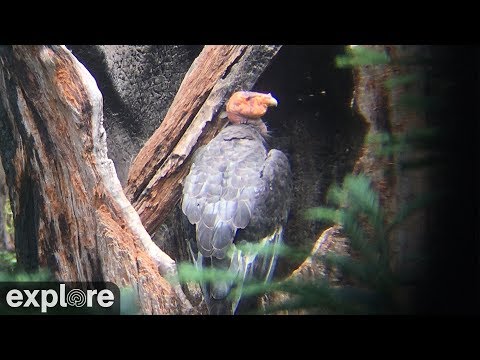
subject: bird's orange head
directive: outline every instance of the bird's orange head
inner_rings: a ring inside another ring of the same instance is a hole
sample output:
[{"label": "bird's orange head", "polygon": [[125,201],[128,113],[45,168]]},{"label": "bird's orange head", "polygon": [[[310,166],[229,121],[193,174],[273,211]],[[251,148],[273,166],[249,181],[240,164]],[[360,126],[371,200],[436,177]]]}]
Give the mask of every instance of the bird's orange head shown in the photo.
[{"label": "bird's orange head", "polygon": [[278,104],[277,100],[270,94],[246,91],[238,91],[233,94],[228,101],[226,107],[227,115],[231,123],[235,124],[244,123],[248,123],[254,121],[258,121],[266,112],[270,106],[277,106]]}]

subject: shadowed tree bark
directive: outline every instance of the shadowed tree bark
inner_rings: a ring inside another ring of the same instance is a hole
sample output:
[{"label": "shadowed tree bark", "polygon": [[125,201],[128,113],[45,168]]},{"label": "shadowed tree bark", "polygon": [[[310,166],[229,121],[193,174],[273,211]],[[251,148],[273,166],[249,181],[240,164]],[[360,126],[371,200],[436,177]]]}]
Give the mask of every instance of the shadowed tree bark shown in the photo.
[{"label": "shadowed tree bark", "polygon": [[122,287],[133,287],[137,292],[141,310],[145,313],[181,313],[184,305],[170,285],[162,277],[157,269],[164,275],[175,272],[175,263],[153,243],[124,194],[112,163],[108,158],[102,119],[102,97],[93,78],[64,46],[13,46],[1,48],[0,86],[2,99],[2,161],[5,168],[15,222],[15,240],[18,262],[27,271],[34,271],[40,266],[49,268],[60,281],[111,281]]},{"label": "shadowed tree bark", "polygon": [[131,163],[145,143],[159,126],[164,118],[186,73],[194,60],[201,51],[203,46],[199,45],[67,45],[80,62],[85,66],[96,80],[104,99],[104,126],[107,133],[107,144],[109,152],[109,156],[113,161],[120,181],[125,187]]},{"label": "shadowed tree bark", "polygon": [[198,147],[207,143],[219,132],[226,122],[216,118],[219,111],[229,95],[238,89],[249,90],[281,46],[239,46],[206,46],[187,73],[169,110],[161,125],[137,155],[130,169],[126,192],[138,212],[147,230],[152,233],[162,224],[174,205],[178,202],[181,190],[181,181],[187,175],[190,165],[190,155]]},{"label": "shadowed tree bark", "polygon": [[[375,135],[381,132],[395,137],[420,129],[424,129],[428,126],[425,108],[407,105],[402,101],[407,97],[420,100],[426,97],[425,71],[426,67],[422,60],[430,58],[430,46],[404,46],[400,45],[384,46],[377,45],[366,47],[373,50],[386,53],[390,58],[390,64],[363,66],[356,69],[355,100],[355,107],[369,126],[368,135]],[[390,156],[382,156],[377,153],[375,145],[367,143],[354,169],[355,173],[364,173],[370,176],[384,206],[389,220],[412,203],[431,191],[429,170],[426,166],[407,170],[402,167],[406,162],[421,158],[426,154],[418,150],[406,152],[398,151]],[[397,289],[397,299],[400,306],[408,311],[414,311],[418,297],[419,282],[424,284],[427,274],[426,262],[421,259],[427,255],[426,251],[428,228],[426,219],[427,207],[418,209],[393,231],[389,239],[391,252],[390,257],[391,268],[397,274],[404,276],[404,285]],[[390,89],[386,85],[387,79],[416,75],[416,80],[412,83],[396,86]]]},{"label": "shadowed tree bark", "polygon": [[[358,66],[354,70],[354,84],[352,102],[352,108],[359,116],[358,120],[367,124],[365,137],[372,137],[381,133],[397,136],[433,125],[427,121],[427,114],[424,108],[405,105],[403,101],[406,97],[421,100],[427,95],[425,80],[426,65],[422,60],[431,58],[431,50],[430,46],[372,45],[364,48],[388,54],[391,63],[385,64]],[[396,152],[390,156],[385,156],[378,153],[375,144],[366,141],[360,150],[353,169],[354,174],[364,173],[371,178],[373,187],[380,197],[380,201],[386,212],[388,221],[392,220],[395,215],[431,191],[431,175],[428,166],[405,170],[402,165],[407,161],[415,161],[426,154],[420,151]],[[391,246],[390,261],[392,270],[398,275],[402,274],[402,284],[396,290],[396,299],[401,310],[407,312],[418,312],[419,291],[425,286],[430,269],[425,266],[429,264],[424,261],[429,243],[429,224],[427,220],[428,208],[424,207],[417,210],[393,231],[389,239]],[[312,254],[294,271],[290,278],[311,281],[326,276],[332,285],[342,285],[340,273],[326,269],[319,256],[331,251],[340,255],[349,255],[351,251],[348,240],[337,225],[325,230],[318,238],[312,250]],[[399,77],[417,75],[416,81],[390,88],[386,86],[386,80]],[[274,304],[290,298],[286,295],[277,293],[272,296],[271,300]]]},{"label": "shadowed tree bark", "polygon": [[[40,266],[49,268],[60,281],[109,281],[136,289],[142,313],[159,314],[190,313],[194,311],[178,286],[172,287],[163,277],[176,274],[175,262],[155,245],[143,226],[137,213],[126,198],[112,162],[107,155],[106,134],[102,124],[103,118],[102,96],[93,77],[64,46],[9,46],[1,48],[0,81],[1,102],[0,111],[2,140],[1,150],[15,221],[15,243],[19,263],[26,271],[34,271]],[[167,118],[166,126],[170,126],[171,149],[184,152],[186,157],[200,136],[205,123],[215,115],[229,92],[252,85],[279,47],[218,46],[206,48],[208,59],[216,65],[209,68],[199,60],[194,63],[190,72],[197,76],[193,96],[182,99],[185,94],[181,92],[177,100],[185,106],[180,118]],[[164,191],[162,199],[168,207],[175,201],[175,192]],[[141,183],[149,183],[144,178],[152,173],[140,171],[135,179]],[[195,102],[195,98],[209,94],[202,106]],[[253,70],[242,77],[239,70],[245,70],[245,65]],[[186,128],[193,120],[193,125],[187,130],[176,123],[182,120]],[[235,55],[227,62],[224,53]],[[165,208],[159,207],[158,214],[165,214]],[[172,180],[181,182],[181,176]],[[188,108],[190,100],[194,105]],[[185,82],[192,78],[187,75]]]}]

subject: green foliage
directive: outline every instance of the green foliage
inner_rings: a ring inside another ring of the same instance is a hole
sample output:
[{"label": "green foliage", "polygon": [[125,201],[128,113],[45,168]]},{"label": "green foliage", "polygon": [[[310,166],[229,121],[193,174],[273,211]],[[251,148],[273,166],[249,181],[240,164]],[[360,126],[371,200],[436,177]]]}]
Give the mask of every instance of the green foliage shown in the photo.
[{"label": "green foliage", "polygon": [[438,128],[420,128],[408,131],[398,135],[386,133],[369,134],[366,139],[366,143],[374,150],[377,156],[384,157],[397,156],[397,166],[402,170],[415,169],[419,167],[433,166],[438,166],[442,164],[441,159],[442,154],[440,150],[433,151],[433,149],[441,149],[441,143],[445,141],[445,134]]},{"label": "green foliage", "polygon": [[8,234],[12,235],[14,232],[13,213],[11,209],[10,201],[7,197],[7,199],[5,202],[3,211],[5,224],[5,230],[6,230]]},{"label": "green foliage", "polygon": [[[242,285],[243,282],[241,277],[237,274],[232,272],[210,268],[205,268],[201,270],[198,270],[195,265],[188,262],[178,263],[177,269],[178,273],[178,277],[169,279],[170,282],[175,283],[203,282],[226,281],[231,282],[236,285]],[[255,254],[258,256],[275,254],[282,257],[287,257],[291,260],[303,260],[309,255],[309,251],[290,247],[284,244],[271,245],[255,244],[240,244],[235,247],[247,256]],[[257,287],[263,288],[267,285],[263,282],[257,282],[253,281],[247,285],[251,286],[250,292],[255,293]],[[235,293],[233,292],[231,297],[234,298]]]},{"label": "green foliage", "polygon": [[[320,256],[320,260],[328,266],[336,268],[355,285],[340,288],[331,286],[325,277],[314,281],[301,283],[292,279],[268,283],[251,280],[243,284],[241,290],[244,297],[259,295],[275,291],[289,293],[292,299],[284,304],[279,304],[266,309],[267,313],[282,310],[309,310],[314,312],[343,314],[383,312],[395,312],[394,303],[391,295],[396,279],[390,270],[388,258],[389,252],[387,237],[392,225],[386,223],[384,211],[380,205],[378,194],[372,189],[370,181],[365,175],[348,175],[341,186],[333,186],[328,193],[328,200],[334,207],[320,207],[309,209],[306,213],[307,219],[340,225],[348,239],[355,256],[342,256],[331,253]],[[240,285],[242,279],[232,272],[208,268],[200,271],[190,264],[179,264],[179,281],[184,282],[211,282],[221,280],[228,280]],[[291,256],[296,250],[283,245],[280,252],[281,256]],[[273,251],[272,247],[264,246],[262,250],[264,254]],[[302,252],[296,256],[306,256]],[[234,290],[230,296],[236,295]]]},{"label": "green foliage", "polygon": [[346,55],[340,55],[336,57],[336,66],[340,68],[345,68],[350,67],[370,65],[379,65],[388,64],[390,60],[389,56],[384,52],[377,51],[361,46],[349,46],[346,51]]},{"label": "green foliage", "polygon": [[239,280],[237,274],[229,271],[218,270],[211,268],[205,268],[201,271],[196,268],[193,264],[189,263],[180,263],[178,266],[178,278],[181,283],[192,282],[203,282],[226,281],[231,281],[238,284]]},{"label": "green foliage", "polygon": [[399,210],[391,222],[388,227],[388,232],[390,232],[394,227],[399,225],[403,222],[418,209],[424,208],[428,205],[438,201],[441,197],[435,194],[424,194],[413,200],[411,202]]},{"label": "green foliage", "polygon": [[135,290],[131,287],[124,287],[120,289],[120,315],[137,315],[141,314],[140,308],[139,308],[137,295]]},{"label": "green foliage", "polygon": [[372,188],[370,179],[364,175],[346,175],[342,185],[333,185],[329,191],[327,199],[331,207],[318,207],[307,210],[305,215],[307,219],[340,226],[344,235],[348,238],[352,253],[351,255],[340,255],[330,252],[318,257],[328,267],[335,267],[351,285],[337,286],[330,285],[326,278],[305,282],[290,279],[269,284],[255,283],[244,284],[243,294],[249,296],[276,291],[291,294],[289,301],[266,308],[267,313],[283,310],[307,310],[312,313],[333,314],[355,314],[396,313],[401,311],[393,296],[393,289],[405,275],[393,273],[389,265],[389,256],[390,252],[388,238],[394,227],[402,222],[417,209],[430,203],[434,198],[426,196],[414,202],[394,216],[392,221],[387,222],[385,211],[381,206],[378,194]]},{"label": "green foliage", "polygon": [[391,90],[397,87],[416,83],[420,78],[422,76],[419,74],[415,73],[413,74],[409,74],[396,76],[390,78],[385,81],[385,85],[387,89]]},{"label": "green foliage", "polygon": [[[346,175],[342,186],[335,185],[330,190],[327,198],[334,208],[316,208],[307,212],[309,218],[328,223],[340,225],[349,242],[355,256],[342,256],[331,253],[322,256],[322,260],[328,265],[337,267],[343,275],[349,278],[361,289],[368,289],[373,297],[388,299],[395,280],[389,266],[389,251],[388,234],[386,220],[386,216],[380,204],[378,195],[372,188],[369,178],[362,175]],[[330,216],[323,216],[334,211],[338,214],[334,222]],[[368,307],[363,307],[364,311],[368,312]],[[361,310],[361,304],[357,304]],[[391,304],[385,307],[390,308]]]},{"label": "green foliage", "polygon": [[292,248],[284,244],[270,245],[260,244],[247,243],[243,244],[237,244],[236,248],[246,255],[251,255],[255,254],[261,256],[276,254],[280,256],[287,257],[292,260],[301,260],[309,255],[309,249]]},{"label": "green foliage", "polygon": [[331,188],[327,198],[332,207],[318,207],[307,210],[305,215],[308,219],[341,226],[344,235],[349,239],[353,256],[340,255],[329,252],[318,257],[326,266],[335,267],[352,285],[339,287],[330,285],[326,278],[321,278],[314,281],[304,282],[290,279],[269,284],[255,283],[245,284],[242,293],[247,296],[257,295],[274,291],[285,292],[291,295],[289,302],[266,308],[267,313],[283,310],[307,310],[314,313],[339,314],[393,313],[397,311],[392,296],[392,289],[397,281],[389,266],[389,257],[388,232],[392,227],[385,220],[386,216],[380,204],[378,195],[372,188],[370,180],[364,175],[348,175],[341,186],[336,185]]},{"label": "green foliage", "polygon": [[401,107],[407,108],[411,110],[421,111],[425,111],[428,109],[437,108],[441,106],[440,100],[438,97],[428,96],[421,96],[409,94],[402,94],[396,106]]},{"label": "green foliage", "polygon": [[8,251],[0,251],[0,277],[2,273],[3,272],[12,273],[14,270],[17,262],[16,261],[16,254]]},{"label": "green foliage", "polygon": [[270,293],[274,291],[287,293],[291,295],[289,299],[281,303],[267,306],[264,311],[268,314],[281,311],[308,310],[313,313],[322,314],[359,314],[365,312],[351,299],[357,296],[370,299],[365,290],[361,290],[350,288],[337,288],[333,287],[324,279],[307,282],[301,282],[297,280],[288,280],[266,284],[253,284],[249,283],[245,285],[242,294],[246,296],[258,295],[264,293]]},{"label": "green foliage", "polygon": [[54,280],[51,274],[48,270],[43,269],[37,272],[33,273],[28,273],[15,270],[9,273],[7,272],[0,272],[0,282],[37,282],[50,281],[54,281]]},{"label": "green foliage", "polygon": [[[5,250],[1,250],[0,253],[0,278],[3,272],[9,273],[13,273],[15,270],[17,262],[16,259],[16,254],[13,252]],[[11,208],[9,199],[7,198],[4,205],[3,212],[4,226],[5,230],[8,235],[12,236],[14,232],[13,218],[13,214]]]}]

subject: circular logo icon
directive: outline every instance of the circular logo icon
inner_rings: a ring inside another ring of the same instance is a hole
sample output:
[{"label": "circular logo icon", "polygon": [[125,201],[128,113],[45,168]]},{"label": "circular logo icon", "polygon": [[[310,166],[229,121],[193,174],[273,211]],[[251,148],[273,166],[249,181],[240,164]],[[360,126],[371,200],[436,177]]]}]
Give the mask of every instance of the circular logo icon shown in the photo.
[{"label": "circular logo icon", "polygon": [[81,290],[77,289],[73,289],[68,292],[66,301],[68,305],[76,307],[81,307],[85,305],[86,301],[86,297],[85,293]]}]

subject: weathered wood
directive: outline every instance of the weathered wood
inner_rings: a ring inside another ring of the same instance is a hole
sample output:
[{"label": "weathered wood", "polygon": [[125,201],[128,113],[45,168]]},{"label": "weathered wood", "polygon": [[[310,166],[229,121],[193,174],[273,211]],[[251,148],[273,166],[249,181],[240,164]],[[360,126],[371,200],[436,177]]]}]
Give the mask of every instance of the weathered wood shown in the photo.
[{"label": "weathered wood", "polygon": [[[412,130],[425,128],[427,124],[425,112],[418,109],[402,106],[401,100],[403,95],[415,96],[420,100],[425,94],[425,85],[420,75],[414,84],[402,85],[389,89],[385,86],[385,81],[393,76],[420,74],[426,70],[422,64],[402,64],[400,60],[425,58],[429,51],[429,46],[384,46],[376,45],[367,48],[388,53],[392,61],[390,65],[362,66],[356,70],[355,93],[355,101],[356,109],[369,126],[368,133],[372,135],[382,132],[398,137]],[[382,205],[386,209],[387,220],[391,221],[397,213],[429,191],[429,170],[425,168],[403,171],[401,165],[405,160],[411,160],[425,155],[418,151],[398,152],[389,157],[379,156],[374,145],[367,142],[364,147],[362,156],[357,161],[354,171],[358,173],[362,172],[370,176],[374,188],[378,191]],[[426,242],[426,208],[416,211],[393,231],[389,239],[390,245],[390,263],[392,270],[398,274],[412,274],[411,283],[423,281],[426,274],[425,263],[420,261]],[[402,307],[412,311],[415,299],[415,286],[404,285],[398,291],[398,300]]]},{"label": "weathered wood", "polygon": [[163,160],[171,151],[197,112],[205,101],[216,82],[225,72],[230,64],[239,56],[246,46],[237,45],[235,46],[206,46],[188,71],[170,108],[160,126],[140,151],[136,157],[129,172],[127,192],[134,200],[138,197],[153,176]]},{"label": "weathered wood", "polygon": [[161,125],[139,153],[133,163],[129,175],[126,191],[127,195],[137,211],[147,231],[152,234],[164,220],[179,199],[182,181],[189,169],[191,155],[196,148],[207,143],[217,134],[226,123],[218,117],[221,107],[234,91],[251,89],[260,75],[281,46],[245,46],[206,46],[190,68],[166,116]]},{"label": "weathered wood", "polygon": [[142,225],[139,217],[123,193],[112,162],[107,156],[106,137],[102,122],[102,96],[93,78],[64,46],[11,46],[0,50],[0,141],[2,161],[5,168],[15,222],[15,242],[19,264],[28,270],[34,270],[39,266],[47,266],[60,281],[111,281],[122,287],[133,287],[138,295],[140,308],[143,313],[169,314],[182,312],[183,302],[170,285],[160,274],[171,274],[175,272],[175,262],[160,250],[152,241]]}]

